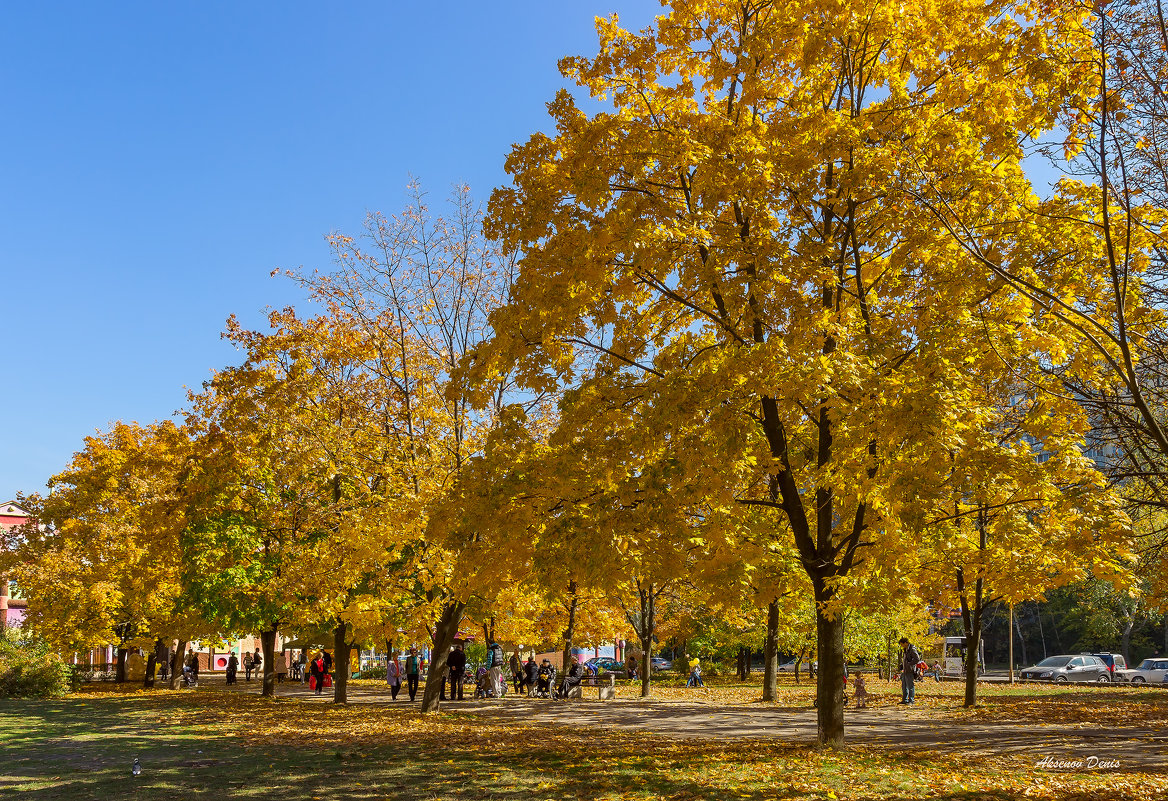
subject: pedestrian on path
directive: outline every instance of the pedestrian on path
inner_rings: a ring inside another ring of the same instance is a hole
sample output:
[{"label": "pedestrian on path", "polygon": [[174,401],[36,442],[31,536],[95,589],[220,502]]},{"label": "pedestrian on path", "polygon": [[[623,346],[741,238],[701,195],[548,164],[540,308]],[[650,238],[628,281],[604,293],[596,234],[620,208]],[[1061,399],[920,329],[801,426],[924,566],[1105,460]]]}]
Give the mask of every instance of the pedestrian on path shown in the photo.
[{"label": "pedestrian on path", "polygon": [[516,647],[509,660],[509,667],[513,684],[516,694],[519,694],[523,682],[522,673],[522,663],[518,647]]},{"label": "pedestrian on path", "polygon": [[691,670],[690,675],[686,686],[689,688],[705,687],[701,674],[700,660],[696,658],[690,662]]},{"label": "pedestrian on path", "polygon": [[466,662],[466,656],[461,643],[456,643],[448,657],[447,662],[450,696],[450,700],[464,701],[464,685]]},{"label": "pedestrian on path", "polygon": [[418,687],[421,665],[421,661],[416,647],[411,647],[410,651],[410,655],[406,660],[405,670],[406,674],[408,691],[411,702],[415,700]]},{"label": "pedestrian on path", "polygon": [[862,709],[867,708],[868,692],[866,688],[866,683],[862,673],[857,672],[854,679],[854,694],[856,702],[856,709]]},{"label": "pedestrian on path", "polygon": [[488,646],[488,655],[487,666],[489,674],[490,687],[495,698],[501,698],[505,692],[505,684],[503,676],[503,669],[505,662],[505,654],[499,642],[491,641]]},{"label": "pedestrian on path", "polygon": [[245,672],[245,680],[249,682],[251,681],[251,676],[253,668],[252,655],[249,651],[243,655],[243,664]]},{"label": "pedestrian on path", "polygon": [[910,705],[915,703],[915,674],[917,663],[921,661],[919,653],[905,636],[898,641],[902,649],[901,672],[902,698],[900,705]]},{"label": "pedestrian on path", "polygon": [[226,684],[231,685],[236,684],[237,682],[238,659],[234,652],[231,653],[227,662],[226,671]]},{"label": "pedestrian on path", "polygon": [[257,646],[252,656],[252,660],[253,670],[256,674],[256,678],[259,679],[262,675],[263,658],[260,650]]},{"label": "pedestrian on path", "polygon": [[387,662],[387,683],[391,692],[391,700],[396,701],[396,699],[401,687],[401,667],[398,661],[396,651],[389,655]]},{"label": "pedestrian on path", "polygon": [[310,663],[311,681],[316,695],[322,695],[324,686],[325,664],[323,656],[319,655]]}]

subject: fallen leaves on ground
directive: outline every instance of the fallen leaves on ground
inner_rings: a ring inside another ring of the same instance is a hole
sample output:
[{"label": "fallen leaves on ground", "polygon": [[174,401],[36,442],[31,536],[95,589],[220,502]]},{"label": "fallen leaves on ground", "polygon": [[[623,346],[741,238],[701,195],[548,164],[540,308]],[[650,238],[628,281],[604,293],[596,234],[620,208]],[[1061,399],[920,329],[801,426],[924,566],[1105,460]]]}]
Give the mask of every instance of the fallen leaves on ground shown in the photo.
[{"label": "fallen leaves on ground", "polygon": [[[86,696],[90,704],[110,703],[119,715],[132,715],[148,726],[201,727],[208,737],[227,737],[248,753],[333,753],[352,779],[376,786],[376,776],[363,774],[397,755],[431,775],[427,797],[483,797],[482,787],[499,785],[536,797],[586,795],[590,798],[769,798],[779,796],[846,800],[902,797],[1078,799],[1140,799],[1168,795],[1168,776],[1138,771],[1051,771],[1035,768],[1033,756],[973,756],[936,748],[902,751],[853,744],[838,752],[770,740],[730,739],[682,740],[630,729],[516,722],[454,711],[425,716],[401,705],[370,703],[336,706],[293,699],[263,699],[254,695],[200,690],[196,693],[127,693]],[[1123,690],[1075,695],[1053,688],[1011,688],[988,695],[985,709],[961,711],[959,688],[945,684],[922,688],[920,715],[971,716],[981,721],[1050,711],[1056,719],[1084,715],[1092,708],[1095,719],[1118,717],[1127,723],[1129,709],[1154,724],[1162,722],[1161,697]],[[757,704],[761,695],[757,686],[713,685],[704,692],[662,687],[659,703]],[[782,686],[777,704],[810,706],[811,687]],[[885,696],[891,685],[873,682],[877,696]]]}]

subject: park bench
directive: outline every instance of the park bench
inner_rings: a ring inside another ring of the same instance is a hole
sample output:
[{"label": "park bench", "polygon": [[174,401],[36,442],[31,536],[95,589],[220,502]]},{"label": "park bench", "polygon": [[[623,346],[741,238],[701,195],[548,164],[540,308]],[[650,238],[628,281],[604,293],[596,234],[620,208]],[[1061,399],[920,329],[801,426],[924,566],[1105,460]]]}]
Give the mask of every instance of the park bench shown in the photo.
[{"label": "park bench", "polygon": [[616,693],[615,688],[615,673],[606,673],[599,675],[587,675],[581,678],[580,684],[570,689],[568,694],[568,698],[583,698],[583,687],[597,687],[599,700],[605,700],[614,698]]}]

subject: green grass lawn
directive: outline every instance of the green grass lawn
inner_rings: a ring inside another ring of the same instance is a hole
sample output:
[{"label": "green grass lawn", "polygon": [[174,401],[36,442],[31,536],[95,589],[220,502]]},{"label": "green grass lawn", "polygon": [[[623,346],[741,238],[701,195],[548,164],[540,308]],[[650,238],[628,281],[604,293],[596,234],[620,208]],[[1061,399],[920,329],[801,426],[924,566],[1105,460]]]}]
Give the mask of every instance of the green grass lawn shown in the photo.
[{"label": "green grass lawn", "polygon": [[[855,745],[837,753],[772,741],[674,740],[644,732],[510,724],[452,712],[424,717],[400,705],[364,704],[339,707],[293,699],[267,700],[210,688],[192,692],[119,692],[107,685],[56,701],[0,701],[0,791],[38,799],[205,798],[355,799],[652,798],[691,799],[868,799],[918,797],[956,799],[1073,798],[1141,799],[1168,794],[1168,777],[1134,773],[1052,773],[1035,771],[1032,765],[1000,759],[964,759],[926,749],[900,754]],[[1008,702],[1062,697],[1048,689],[1010,688],[993,696]],[[1161,698],[1144,693],[1099,697],[1109,708],[1126,703],[1159,705]],[[737,696],[744,688],[712,689],[714,705],[720,692]],[[133,757],[141,758],[142,776],[131,777]]]}]

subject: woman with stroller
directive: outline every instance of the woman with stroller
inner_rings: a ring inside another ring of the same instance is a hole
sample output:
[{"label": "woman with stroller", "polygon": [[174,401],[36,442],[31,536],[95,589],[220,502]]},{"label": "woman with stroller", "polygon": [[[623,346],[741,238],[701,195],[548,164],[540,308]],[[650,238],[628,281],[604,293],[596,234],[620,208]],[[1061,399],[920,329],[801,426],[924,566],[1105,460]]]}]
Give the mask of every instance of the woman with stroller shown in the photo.
[{"label": "woman with stroller", "polygon": [[568,698],[572,690],[580,685],[584,671],[576,657],[572,657],[570,663],[569,667],[564,676],[556,697],[560,699],[564,699]]}]

